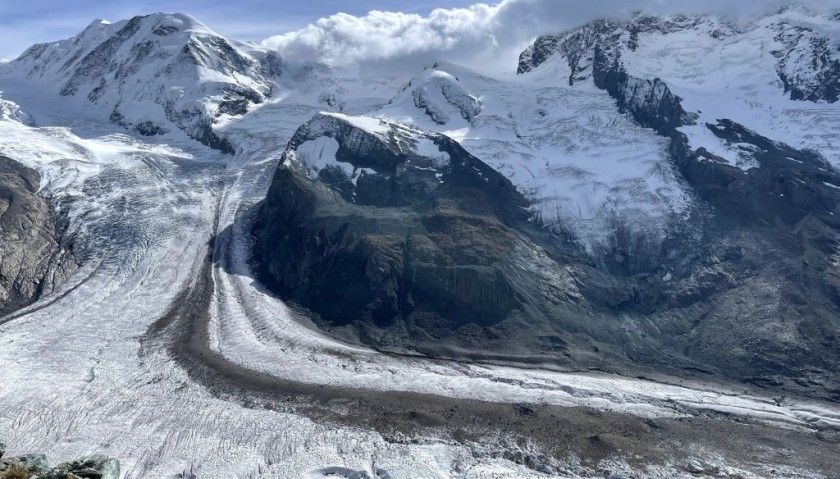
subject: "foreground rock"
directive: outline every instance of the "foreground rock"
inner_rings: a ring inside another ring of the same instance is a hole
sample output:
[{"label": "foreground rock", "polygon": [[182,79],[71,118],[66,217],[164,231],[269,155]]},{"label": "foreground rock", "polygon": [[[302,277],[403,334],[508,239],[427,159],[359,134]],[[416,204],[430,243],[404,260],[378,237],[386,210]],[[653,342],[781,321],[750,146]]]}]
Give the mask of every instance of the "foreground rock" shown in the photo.
[{"label": "foreground rock", "polygon": [[37,454],[13,457],[3,457],[0,453],[0,478],[7,479],[120,479],[120,468],[119,461],[102,455],[89,456],[73,461],[60,464],[50,468],[45,455]]},{"label": "foreground rock", "polygon": [[0,156],[0,316],[37,300],[63,282],[78,267],[69,245],[64,243],[56,216],[45,199],[38,194],[40,179],[38,173],[6,157]]}]

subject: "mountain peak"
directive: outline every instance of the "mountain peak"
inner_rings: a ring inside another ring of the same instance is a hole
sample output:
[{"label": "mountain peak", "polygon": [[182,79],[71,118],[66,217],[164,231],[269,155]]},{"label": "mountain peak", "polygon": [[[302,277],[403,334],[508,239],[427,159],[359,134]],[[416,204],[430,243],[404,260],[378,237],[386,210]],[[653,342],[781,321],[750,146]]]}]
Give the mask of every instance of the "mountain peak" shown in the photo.
[{"label": "mountain peak", "polygon": [[[546,63],[553,63],[559,74],[568,78],[569,85],[592,79],[593,63],[597,55],[622,65],[629,72],[643,73],[647,77],[669,78],[668,64],[661,67],[653,58],[663,55],[679,55],[683,58],[697,56],[691,62],[696,65],[690,76],[678,80],[696,83],[700,79],[706,79],[720,75],[724,72],[736,72],[739,65],[718,65],[709,60],[717,49],[731,49],[734,42],[743,46],[743,62],[750,62],[754,71],[772,75],[762,81],[779,85],[778,94],[788,94],[791,99],[833,103],[840,100],[840,61],[838,29],[829,16],[811,12],[806,5],[792,5],[752,23],[739,23],[712,15],[687,15],[653,16],[641,14],[626,22],[598,20],[565,33],[541,36],[520,55],[518,73],[528,73]],[[736,73],[721,86],[728,89],[745,81],[753,82],[756,77]],[[675,66],[676,76],[686,71]]]},{"label": "mountain peak", "polygon": [[207,145],[225,151],[232,151],[231,147],[213,132],[212,125],[220,115],[243,115],[251,105],[263,102],[271,93],[271,77],[278,75],[280,62],[275,53],[254,46],[231,42],[187,14],[156,13],[114,23],[97,19],[78,35],[69,39],[32,46],[12,62],[5,64],[0,74],[10,76],[63,96],[94,104],[99,112],[113,122],[148,135],[168,132],[174,127]]},{"label": "mountain peak", "polygon": [[218,34],[196,18],[188,14],[180,13],[171,13],[159,12],[140,18],[144,18],[149,22],[155,24],[152,31],[155,35],[162,36],[166,36],[178,32],[182,32],[189,35],[201,34],[219,36]]},{"label": "mountain peak", "polygon": [[103,19],[94,19],[88,26],[85,30],[93,28],[96,28],[104,26],[111,25],[111,22],[107,20]]},{"label": "mountain peak", "polygon": [[435,124],[444,126],[454,120],[470,121],[481,112],[482,106],[480,98],[469,91],[454,72],[458,72],[458,67],[444,69],[444,65],[435,63],[410,79],[398,94],[391,99],[386,110],[399,116],[413,117],[412,112],[418,109]]}]

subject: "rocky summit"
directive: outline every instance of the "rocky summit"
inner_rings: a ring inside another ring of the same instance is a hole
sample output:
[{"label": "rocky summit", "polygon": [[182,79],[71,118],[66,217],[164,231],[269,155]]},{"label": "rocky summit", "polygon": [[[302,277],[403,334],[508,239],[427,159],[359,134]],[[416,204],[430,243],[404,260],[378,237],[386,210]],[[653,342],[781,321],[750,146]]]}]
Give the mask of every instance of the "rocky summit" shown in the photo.
[{"label": "rocky summit", "polygon": [[431,351],[443,346],[457,330],[480,345],[482,330],[522,312],[526,291],[512,280],[513,274],[528,278],[529,256],[545,255],[527,237],[509,226],[527,222],[526,202],[510,181],[442,135],[375,118],[319,114],[295,133],[276,173],[256,227],[259,269],[270,286],[320,315],[326,326],[362,325],[364,338],[381,346],[401,346],[404,340],[416,341]]}]

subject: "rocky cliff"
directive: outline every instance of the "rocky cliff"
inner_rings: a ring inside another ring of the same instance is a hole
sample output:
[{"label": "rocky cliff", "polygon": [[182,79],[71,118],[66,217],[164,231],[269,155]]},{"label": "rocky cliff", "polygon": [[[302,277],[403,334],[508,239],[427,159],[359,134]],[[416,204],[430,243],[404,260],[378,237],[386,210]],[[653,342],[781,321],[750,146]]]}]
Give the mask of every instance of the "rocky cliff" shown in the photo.
[{"label": "rocky cliff", "polygon": [[5,444],[0,440],[0,478],[7,479],[120,479],[120,464],[118,460],[109,458],[103,455],[94,455],[63,463],[50,467],[44,454],[30,454],[22,456],[10,456],[4,457],[5,449]]},{"label": "rocky cliff", "polygon": [[51,291],[60,284],[76,269],[77,265],[72,253],[72,246],[61,238],[61,227],[54,212],[47,201],[38,194],[40,178],[36,172],[4,156],[0,156],[0,316],[34,301]]},{"label": "rocky cliff", "polygon": [[529,294],[513,276],[519,276],[536,288],[526,269],[529,256],[546,255],[527,238],[508,225],[526,221],[525,201],[509,181],[444,136],[377,119],[320,114],[297,131],[285,153],[260,214],[257,231],[259,267],[263,278],[278,292],[319,314],[323,323],[330,326],[359,325],[364,338],[381,346],[403,346],[407,340],[436,350],[453,334],[468,335],[524,312]]}]

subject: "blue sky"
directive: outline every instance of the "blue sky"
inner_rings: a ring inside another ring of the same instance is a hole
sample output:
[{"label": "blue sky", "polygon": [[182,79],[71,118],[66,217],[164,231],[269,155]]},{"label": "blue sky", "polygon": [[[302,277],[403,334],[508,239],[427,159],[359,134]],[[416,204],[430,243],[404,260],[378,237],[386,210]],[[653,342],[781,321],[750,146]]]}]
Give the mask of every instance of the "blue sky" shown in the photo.
[{"label": "blue sky", "polygon": [[[350,63],[368,60],[390,60],[408,55],[420,55],[428,59],[453,61],[476,68],[507,64],[538,34],[557,33],[597,18],[624,19],[636,10],[651,13],[719,13],[735,18],[767,13],[791,2],[819,9],[831,8],[840,11],[840,0],[470,0],[113,0],[106,2],[88,0],[0,0],[0,59],[15,57],[32,44],[72,37],[98,17],[114,21],[159,11],[190,14],[221,34],[237,40],[259,41],[272,37],[265,45],[279,50],[285,58],[319,59],[329,64]],[[415,13],[419,16],[387,13],[365,16],[370,10]],[[316,25],[311,24],[324,16],[330,18]],[[340,12],[351,14],[329,17]],[[435,8],[445,9],[430,15]]]},{"label": "blue sky", "polygon": [[[89,0],[1,0],[0,5],[0,58],[13,58],[34,43],[57,40],[75,35],[97,17],[114,21],[159,11],[189,13],[220,33],[241,40],[261,40],[266,37],[302,27],[317,19],[340,11],[360,16],[371,10],[389,10],[426,14],[434,8],[451,8],[474,4],[476,0],[297,0],[292,1],[274,0],[114,0],[105,2]],[[488,3],[498,3],[494,0],[484,0]]]}]

